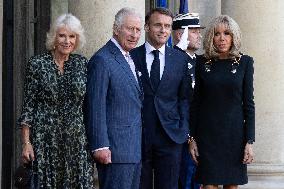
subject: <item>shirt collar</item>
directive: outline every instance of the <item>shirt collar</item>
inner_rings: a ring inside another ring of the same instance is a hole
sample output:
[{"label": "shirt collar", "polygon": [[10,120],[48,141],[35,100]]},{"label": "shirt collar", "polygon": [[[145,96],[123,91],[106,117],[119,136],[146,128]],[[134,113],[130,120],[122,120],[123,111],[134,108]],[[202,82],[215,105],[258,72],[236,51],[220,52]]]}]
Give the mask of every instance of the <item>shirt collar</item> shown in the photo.
[{"label": "shirt collar", "polygon": [[186,52],[191,58],[191,59],[195,59],[196,57],[196,55],[195,54],[191,55],[190,53]]},{"label": "shirt collar", "polygon": [[129,53],[122,49],[122,48],[116,39],[112,37],[110,40],[116,45],[114,46],[117,46],[123,55],[126,57],[127,53],[128,55]]},{"label": "shirt collar", "polygon": [[165,44],[161,47],[159,49],[155,49],[151,44],[150,46],[150,43],[146,41],[145,46],[146,50],[146,54],[150,54],[153,50],[159,50],[159,51],[163,56],[165,53]]}]

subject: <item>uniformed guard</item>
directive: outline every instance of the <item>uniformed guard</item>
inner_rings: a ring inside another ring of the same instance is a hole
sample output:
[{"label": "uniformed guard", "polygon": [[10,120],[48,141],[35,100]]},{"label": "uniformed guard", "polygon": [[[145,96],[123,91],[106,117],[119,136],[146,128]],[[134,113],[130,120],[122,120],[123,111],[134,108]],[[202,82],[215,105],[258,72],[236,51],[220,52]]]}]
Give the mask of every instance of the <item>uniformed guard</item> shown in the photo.
[{"label": "uniformed guard", "polygon": [[[173,20],[173,27],[172,25],[173,33],[172,31],[174,47],[175,48],[184,52],[188,54],[188,74],[190,78],[191,92],[190,97],[190,101],[192,100],[192,96],[194,91],[195,79],[195,71],[196,57],[199,56],[195,53],[201,46],[201,29],[204,29],[206,27],[201,26],[199,22],[199,13],[187,13],[185,14],[178,14]],[[201,185],[195,184],[193,180],[196,167],[189,154],[188,148],[188,144],[186,142],[183,147],[182,158],[179,182],[179,189],[199,189]]]}]

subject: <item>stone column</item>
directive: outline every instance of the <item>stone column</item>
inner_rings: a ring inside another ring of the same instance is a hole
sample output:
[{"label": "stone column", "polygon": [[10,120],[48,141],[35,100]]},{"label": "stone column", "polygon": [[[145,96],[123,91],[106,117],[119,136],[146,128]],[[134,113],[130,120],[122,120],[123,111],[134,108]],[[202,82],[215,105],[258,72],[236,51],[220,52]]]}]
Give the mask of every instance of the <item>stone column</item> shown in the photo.
[{"label": "stone column", "polygon": [[[208,25],[212,18],[214,18],[219,15],[221,14],[221,0],[217,0],[211,1],[213,0],[190,0],[189,3],[189,12],[194,12],[199,13],[200,17],[200,23],[201,25],[206,27]],[[203,54],[203,45],[197,52],[197,54]],[[202,35],[203,36],[205,32],[206,29],[205,29],[201,31]]]},{"label": "stone column", "polygon": [[51,22],[53,22],[56,18],[62,14],[67,13],[68,13],[68,0],[51,0]]},{"label": "stone column", "polygon": [[189,12],[195,12],[199,13],[200,17],[200,24],[206,26],[210,21],[210,20],[218,15],[220,15],[221,11],[221,0],[214,0],[216,1],[208,0],[192,0],[190,1],[189,2]]},{"label": "stone column", "polygon": [[284,47],[284,37],[283,33],[284,27],[284,1],[280,0],[260,0],[256,1],[246,0],[222,0],[222,14],[226,14],[234,18],[238,23],[242,31],[243,37],[242,41],[244,54],[249,54],[254,58],[255,62],[254,66],[255,70],[254,82],[255,88],[256,120],[256,142],[254,146],[256,156],[253,164],[249,166],[249,184],[240,188],[261,189],[284,188],[284,124],[284,102],[283,98],[284,92],[284,55],[283,51]]},{"label": "stone column", "polygon": [[[87,44],[80,52],[88,57],[89,57],[100,48],[111,38],[112,34],[112,29],[114,17],[118,10],[124,7],[131,7],[136,9],[142,15],[142,19],[144,20],[145,12],[145,1],[137,0],[119,0],[121,1],[113,0],[109,0],[105,1],[99,0],[69,0],[68,6],[69,12],[73,13],[76,16],[81,20],[86,32]],[[144,41],[144,35],[142,32],[141,38],[139,44],[142,44]]]}]

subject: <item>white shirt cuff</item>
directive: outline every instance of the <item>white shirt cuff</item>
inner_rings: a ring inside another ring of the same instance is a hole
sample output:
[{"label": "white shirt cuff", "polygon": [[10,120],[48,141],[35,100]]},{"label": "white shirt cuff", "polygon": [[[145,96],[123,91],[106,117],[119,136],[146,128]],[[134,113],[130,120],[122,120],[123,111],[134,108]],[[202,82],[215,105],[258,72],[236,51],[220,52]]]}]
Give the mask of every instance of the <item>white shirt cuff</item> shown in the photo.
[{"label": "white shirt cuff", "polygon": [[92,152],[96,152],[102,150],[109,149],[109,147],[101,147],[103,148],[99,148],[92,151]]}]

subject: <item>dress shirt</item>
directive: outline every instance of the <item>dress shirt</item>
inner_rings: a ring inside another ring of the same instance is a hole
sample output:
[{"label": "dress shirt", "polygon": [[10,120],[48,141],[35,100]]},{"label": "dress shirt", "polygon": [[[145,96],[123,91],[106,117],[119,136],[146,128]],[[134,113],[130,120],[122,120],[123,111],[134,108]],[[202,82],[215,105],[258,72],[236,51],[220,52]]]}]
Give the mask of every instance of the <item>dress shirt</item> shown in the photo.
[{"label": "dress shirt", "polygon": [[146,60],[147,68],[149,76],[150,76],[151,67],[154,59],[154,54],[151,52],[154,50],[159,50],[160,67],[160,80],[161,80],[163,73],[165,65],[165,46],[164,44],[161,48],[157,49],[156,49],[147,42],[145,43],[146,53]]},{"label": "dress shirt", "polygon": [[195,59],[196,57],[196,55],[195,54],[191,55],[190,53],[186,52],[191,58],[191,59]]}]

